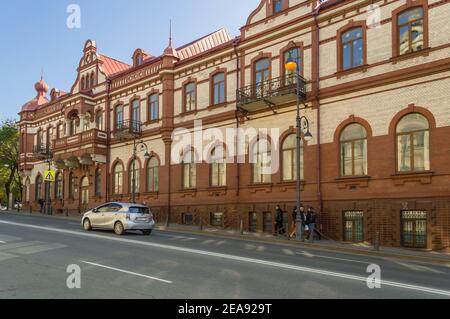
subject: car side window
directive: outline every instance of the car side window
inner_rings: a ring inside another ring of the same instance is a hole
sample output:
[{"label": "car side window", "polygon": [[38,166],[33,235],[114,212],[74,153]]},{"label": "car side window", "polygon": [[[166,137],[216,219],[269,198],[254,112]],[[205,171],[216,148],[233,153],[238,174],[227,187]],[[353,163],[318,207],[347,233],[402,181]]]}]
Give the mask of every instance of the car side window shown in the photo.
[{"label": "car side window", "polygon": [[100,207],[96,210],[99,212],[102,213],[109,211],[109,209],[110,205],[105,205]]},{"label": "car side window", "polygon": [[117,212],[122,209],[122,206],[118,204],[111,204],[109,207],[109,211],[112,212]]}]

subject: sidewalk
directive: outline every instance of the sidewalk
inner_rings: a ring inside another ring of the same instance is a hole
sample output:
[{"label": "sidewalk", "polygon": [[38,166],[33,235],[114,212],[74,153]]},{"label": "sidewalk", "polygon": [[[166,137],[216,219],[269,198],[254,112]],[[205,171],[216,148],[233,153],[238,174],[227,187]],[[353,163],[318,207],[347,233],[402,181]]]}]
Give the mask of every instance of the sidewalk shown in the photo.
[{"label": "sidewalk", "polygon": [[390,247],[380,247],[380,251],[375,251],[374,247],[367,243],[360,243],[356,244],[340,242],[331,240],[317,240],[313,243],[306,242],[302,243],[293,240],[289,240],[283,236],[276,236],[264,233],[253,233],[244,231],[241,235],[239,230],[227,230],[208,227],[204,227],[200,230],[200,226],[190,226],[174,224],[170,224],[169,227],[159,225],[156,229],[171,231],[196,234],[206,234],[224,238],[230,238],[280,244],[298,248],[311,248],[320,250],[333,251],[381,257],[403,259],[419,261],[431,263],[436,263],[445,264],[450,266],[450,252],[441,252],[400,248]]},{"label": "sidewalk", "polygon": [[[298,248],[311,248],[319,250],[339,252],[380,257],[402,259],[411,260],[429,263],[436,263],[450,265],[450,253],[446,252],[441,252],[389,247],[380,247],[380,251],[375,251],[373,246],[366,243],[353,244],[328,240],[322,240],[311,243],[306,242],[302,243],[290,240],[283,236],[276,236],[264,233],[253,233],[244,231],[241,235],[239,230],[230,230],[208,227],[191,226],[175,224],[171,224],[167,227],[164,223],[159,223],[156,228],[158,230],[184,233],[209,235],[224,238],[271,243]],[[71,220],[81,222],[82,215],[76,214],[69,214],[69,216],[61,215],[46,215],[38,213],[29,214],[28,212],[22,212],[11,211],[7,212],[0,212],[0,216],[3,213],[27,216],[33,216],[45,218],[53,218]]]}]

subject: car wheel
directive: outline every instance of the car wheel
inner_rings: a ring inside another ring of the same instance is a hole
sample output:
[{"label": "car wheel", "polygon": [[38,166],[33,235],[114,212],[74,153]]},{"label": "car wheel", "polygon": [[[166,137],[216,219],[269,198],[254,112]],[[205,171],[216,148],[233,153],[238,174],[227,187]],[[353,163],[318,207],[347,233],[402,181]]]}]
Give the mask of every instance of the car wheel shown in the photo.
[{"label": "car wheel", "polygon": [[114,230],[117,235],[123,235],[125,231],[124,230],[123,224],[121,222],[117,222],[114,227]]},{"label": "car wheel", "polygon": [[89,219],[85,219],[83,223],[84,230],[89,231],[93,230],[92,229],[92,227]]},{"label": "car wheel", "polygon": [[152,231],[153,230],[144,230],[142,231],[143,235],[147,236],[151,235]]}]

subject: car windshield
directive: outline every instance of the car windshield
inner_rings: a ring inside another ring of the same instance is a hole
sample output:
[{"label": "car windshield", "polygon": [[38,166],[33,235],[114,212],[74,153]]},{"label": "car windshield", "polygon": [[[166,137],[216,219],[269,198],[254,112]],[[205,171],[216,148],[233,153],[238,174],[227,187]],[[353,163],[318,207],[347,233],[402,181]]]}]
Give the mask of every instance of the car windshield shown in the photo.
[{"label": "car windshield", "polygon": [[138,214],[150,214],[150,212],[149,208],[145,207],[130,207],[129,211],[131,212],[129,213]]}]

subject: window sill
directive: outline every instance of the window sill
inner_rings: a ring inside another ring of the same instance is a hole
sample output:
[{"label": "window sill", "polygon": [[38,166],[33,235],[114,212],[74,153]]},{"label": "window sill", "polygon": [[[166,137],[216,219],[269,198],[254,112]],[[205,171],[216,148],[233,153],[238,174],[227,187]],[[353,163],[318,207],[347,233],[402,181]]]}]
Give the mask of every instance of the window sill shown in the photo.
[{"label": "window sill", "polygon": [[403,186],[405,183],[410,182],[414,182],[422,184],[431,184],[434,173],[433,171],[423,171],[421,172],[409,172],[401,173],[403,172],[398,172],[395,174],[391,175],[391,178],[396,186]]},{"label": "window sill", "polygon": [[228,106],[228,102],[222,102],[224,103],[210,105],[208,108],[210,110],[218,108],[222,108]]},{"label": "window sill", "polygon": [[[282,181],[276,184],[279,188],[281,193],[282,192],[286,192],[291,189],[294,190],[296,190],[297,183],[294,179],[294,181]],[[304,191],[306,183],[306,181],[302,179],[300,182],[300,190],[303,191]]]},{"label": "window sill", "polygon": [[160,121],[160,119],[155,119],[157,120],[149,120],[146,122],[142,124],[145,125],[158,124]]},{"label": "window sill", "polygon": [[184,198],[188,196],[195,197],[197,193],[197,189],[195,188],[191,189],[182,189],[179,193],[182,199],[183,198]]},{"label": "window sill", "polygon": [[209,196],[222,196],[227,194],[227,186],[211,186],[208,188],[208,192]]},{"label": "window sill", "polygon": [[179,114],[181,115],[179,116],[183,117],[191,115],[193,115],[197,114],[198,110],[197,112],[197,109],[189,111],[185,111]]},{"label": "window sill", "polygon": [[428,56],[431,50],[430,46],[429,48],[425,48],[419,51],[407,53],[402,55],[398,55],[393,57],[390,59],[391,63],[395,64],[399,62],[417,57],[422,56]]},{"label": "window sill", "polygon": [[342,177],[339,177],[335,179],[339,189],[350,189],[363,188],[367,188],[370,180],[372,178],[369,176],[346,176]]},{"label": "window sill", "polygon": [[250,192],[250,193],[255,194],[256,192],[263,191],[267,193],[272,193],[273,183],[254,183],[249,185],[248,184],[248,188]]},{"label": "window sill", "polygon": [[335,73],[335,75],[337,78],[338,79],[342,78],[344,76],[356,73],[365,72],[367,72],[367,70],[369,66],[368,64],[365,64],[360,66],[345,70],[339,70],[339,71]]}]

